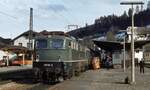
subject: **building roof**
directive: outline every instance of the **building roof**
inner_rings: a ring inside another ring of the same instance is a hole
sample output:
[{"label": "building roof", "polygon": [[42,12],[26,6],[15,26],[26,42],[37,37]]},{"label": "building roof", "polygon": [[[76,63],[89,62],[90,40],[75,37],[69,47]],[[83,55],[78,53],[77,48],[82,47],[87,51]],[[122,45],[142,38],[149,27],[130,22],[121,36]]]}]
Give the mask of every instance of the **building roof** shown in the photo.
[{"label": "building roof", "polygon": [[38,33],[41,35],[57,35],[68,36],[65,32],[61,31],[50,31],[44,30]]},{"label": "building roof", "polygon": [[[95,44],[99,47],[105,50],[112,51],[119,50],[123,49],[123,43],[122,42],[110,41],[94,41]],[[148,43],[150,43],[150,39],[149,41],[135,41],[134,45],[136,50],[136,48],[142,48],[143,46],[144,45]],[[132,43],[126,43],[125,45],[127,50],[130,50],[131,44]]]},{"label": "building roof", "polygon": [[[50,31],[44,30],[40,32],[38,32],[32,31],[33,38],[34,37],[42,35],[47,35],[45,36],[50,35],[63,35],[61,36],[65,35],[63,36],[69,36],[67,34],[62,31]],[[30,32],[31,31],[27,31],[21,34],[15,38],[14,37],[13,41],[17,39],[22,36],[24,36],[28,37]]]},{"label": "building roof", "polygon": [[123,47],[121,43],[120,42],[110,41],[94,41],[95,44],[99,47],[107,51],[121,50]]},{"label": "building roof", "polygon": [[2,48],[6,46],[7,45],[2,42],[0,42],[0,48]]},{"label": "building roof", "polygon": [[7,51],[12,51],[16,53],[20,53],[29,51],[29,49],[25,47],[19,46],[6,46],[1,49]]},{"label": "building roof", "polygon": [[[30,30],[27,31],[21,34],[15,38],[14,37],[13,41],[17,39],[22,36],[24,36],[28,37],[30,32]],[[31,31],[31,32],[34,38],[38,33],[34,31],[33,31]]]},{"label": "building roof", "polygon": [[1,37],[0,38],[0,48],[4,48],[3,47],[11,44],[12,40],[10,39],[5,39]]},{"label": "building roof", "polygon": [[138,27],[136,31],[137,34],[140,35],[150,34],[150,28],[142,27]]}]

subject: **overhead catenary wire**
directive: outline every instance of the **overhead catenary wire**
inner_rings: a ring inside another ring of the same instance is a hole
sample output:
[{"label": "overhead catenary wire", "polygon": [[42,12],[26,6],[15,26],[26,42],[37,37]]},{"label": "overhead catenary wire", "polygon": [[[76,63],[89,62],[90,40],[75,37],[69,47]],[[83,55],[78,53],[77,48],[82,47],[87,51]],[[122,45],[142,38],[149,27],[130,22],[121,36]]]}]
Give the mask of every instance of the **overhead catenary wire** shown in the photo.
[{"label": "overhead catenary wire", "polygon": [[[71,11],[66,10],[66,11],[70,17],[74,19],[76,21],[80,22],[78,18],[74,16],[75,15],[70,12]],[[61,0],[62,2],[64,1],[62,0]],[[83,0],[79,1],[81,2]],[[73,2],[72,0],[71,2]]]},{"label": "overhead catenary wire", "polygon": [[55,11],[55,7],[54,9],[53,7],[54,11],[52,11],[64,19],[67,23],[71,24],[71,23],[66,17],[59,13]]},{"label": "overhead catenary wire", "polygon": [[[79,23],[84,22],[80,20],[79,17],[78,18],[75,14],[71,13],[71,11],[70,10],[66,10],[67,15],[75,21],[75,22],[73,22],[73,24],[69,24],[71,25],[77,25],[79,26],[77,27],[79,28],[83,26],[79,25],[78,24],[79,24]],[[79,4],[84,6],[85,4],[86,2],[87,4],[87,0],[79,0],[81,1],[77,3],[74,1],[70,1],[77,4],[75,4],[75,5]],[[86,22],[85,20],[83,25],[85,25],[87,23],[87,19]],[[67,4],[69,6],[66,6],[70,8],[69,4]],[[63,0],[60,1],[65,2]],[[72,7],[72,6],[71,5],[71,7]],[[78,23],[76,24],[75,23],[76,23]],[[68,26],[68,25],[67,24],[67,26]]]},{"label": "overhead catenary wire", "polygon": [[4,12],[0,11],[0,14],[13,18],[13,19],[17,20],[17,17],[10,15]]},{"label": "overhead catenary wire", "polygon": [[[0,14],[7,16],[13,19],[17,20],[17,17],[14,16],[2,11],[0,11]],[[5,8],[6,6],[4,4],[0,3],[0,5],[4,6]]]}]

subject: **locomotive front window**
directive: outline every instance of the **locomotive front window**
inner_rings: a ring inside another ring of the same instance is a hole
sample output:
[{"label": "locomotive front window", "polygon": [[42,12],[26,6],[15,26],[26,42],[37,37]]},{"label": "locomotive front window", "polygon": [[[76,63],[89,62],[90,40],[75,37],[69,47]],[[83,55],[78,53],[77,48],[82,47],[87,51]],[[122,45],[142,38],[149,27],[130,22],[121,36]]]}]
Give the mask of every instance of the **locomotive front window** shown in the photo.
[{"label": "locomotive front window", "polygon": [[52,45],[51,44],[52,48],[57,48],[58,49],[63,48],[63,46],[64,40],[60,39],[53,39],[51,43]]},{"label": "locomotive front window", "polygon": [[37,40],[36,45],[37,48],[42,48],[40,49],[44,48],[47,48],[47,40],[41,39],[42,40]]}]

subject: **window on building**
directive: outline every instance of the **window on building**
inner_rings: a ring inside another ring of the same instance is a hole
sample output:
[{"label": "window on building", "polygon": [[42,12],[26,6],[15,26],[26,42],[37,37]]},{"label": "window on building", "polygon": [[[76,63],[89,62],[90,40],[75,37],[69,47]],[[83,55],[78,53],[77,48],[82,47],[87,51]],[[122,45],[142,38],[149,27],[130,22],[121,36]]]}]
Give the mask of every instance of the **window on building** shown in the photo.
[{"label": "window on building", "polygon": [[27,43],[27,47],[30,48],[32,48],[32,43]]},{"label": "window on building", "polygon": [[71,48],[71,43],[70,41],[68,47]]},{"label": "window on building", "polygon": [[18,43],[18,45],[22,47],[22,43]]}]

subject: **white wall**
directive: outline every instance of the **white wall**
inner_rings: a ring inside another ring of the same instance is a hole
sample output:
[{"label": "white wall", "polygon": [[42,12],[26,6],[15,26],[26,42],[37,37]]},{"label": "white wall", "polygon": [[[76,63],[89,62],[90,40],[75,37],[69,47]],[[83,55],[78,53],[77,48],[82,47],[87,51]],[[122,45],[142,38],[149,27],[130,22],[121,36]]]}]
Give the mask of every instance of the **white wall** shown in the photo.
[{"label": "white wall", "polygon": [[[23,36],[22,36],[18,38],[14,41],[14,44],[15,46],[19,46],[19,42],[20,44],[21,42],[23,47],[27,47],[28,49],[27,44],[28,42],[29,44],[29,39]],[[32,43],[33,48],[32,49],[34,48],[34,40],[32,40],[33,45]]]},{"label": "white wall", "polygon": [[122,60],[121,56],[122,58],[122,54],[119,52],[114,52],[112,55],[112,60],[113,64],[121,64]]},{"label": "white wall", "polygon": [[2,57],[7,55],[4,51],[0,50],[0,60],[1,60],[4,58]]},{"label": "white wall", "polygon": [[0,51],[0,61],[3,60],[3,56],[9,56],[9,60],[15,59],[17,56],[15,53],[9,52],[5,52],[1,50]]},{"label": "white wall", "polygon": [[135,52],[135,58],[138,58],[138,62],[140,62],[143,57],[143,51],[138,51],[140,52]]}]

